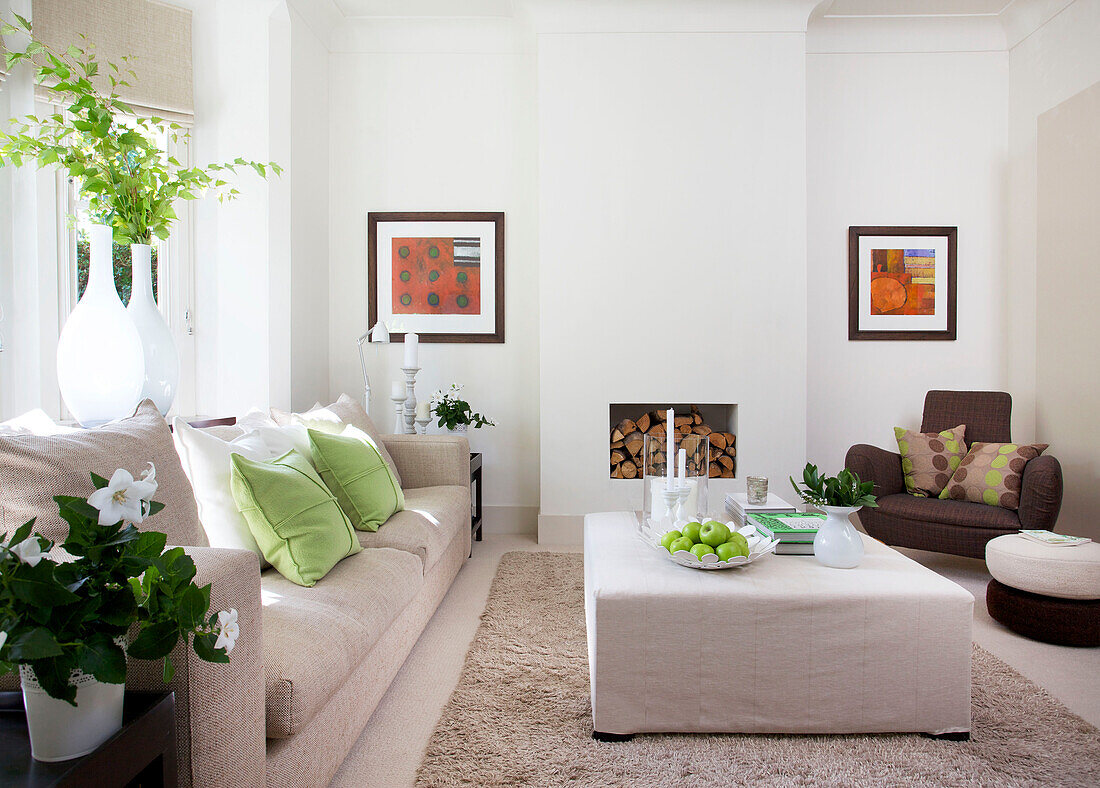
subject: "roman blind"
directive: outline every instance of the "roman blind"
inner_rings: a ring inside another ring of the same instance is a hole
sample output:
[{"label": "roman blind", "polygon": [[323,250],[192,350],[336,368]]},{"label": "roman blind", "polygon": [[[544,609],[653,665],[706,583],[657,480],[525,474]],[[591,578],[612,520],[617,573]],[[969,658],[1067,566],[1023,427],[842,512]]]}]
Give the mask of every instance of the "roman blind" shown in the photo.
[{"label": "roman blind", "polygon": [[[191,11],[151,0],[33,0],[33,22],[34,33],[54,51],[63,51],[71,44],[83,48],[93,44],[101,68],[93,82],[100,91],[110,90],[108,61],[115,63],[124,71],[132,67],[138,77],[124,73],[123,77],[130,85],[116,88],[120,98],[139,114],[152,115],[187,123],[194,119],[191,32]],[[52,101],[51,91],[38,87],[38,98]],[[133,56],[128,65],[122,62],[122,55]]]}]

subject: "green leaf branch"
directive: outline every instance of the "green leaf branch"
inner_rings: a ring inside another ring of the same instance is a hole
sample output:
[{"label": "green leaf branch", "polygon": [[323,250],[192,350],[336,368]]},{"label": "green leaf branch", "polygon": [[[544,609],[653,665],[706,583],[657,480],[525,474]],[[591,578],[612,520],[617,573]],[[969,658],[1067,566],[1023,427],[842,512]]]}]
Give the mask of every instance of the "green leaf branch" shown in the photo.
[{"label": "green leaf branch", "polygon": [[803,472],[803,480],[801,485],[791,477],[790,481],[802,501],[812,506],[865,507],[877,508],[876,496],[872,494],[875,484],[871,481],[861,481],[858,475],[848,469],[844,469],[834,477],[821,476],[816,465],[808,462]]},{"label": "green leaf branch", "polygon": [[[238,171],[250,169],[263,178],[283,172],[276,162],[261,163],[237,157],[231,161],[188,167],[160,148],[157,139],[164,133],[174,144],[190,135],[182,125],[156,117],[139,117],[121,99],[117,89],[130,86],[137,77],[130,56],[123,56],[122,65],[108,62],[102,71],[93,46],[82,39],[82,46],[70,45],[62,52],[55,51],[34,36],[30,22],[16,14],[14,22],[0,21],[0,30],[6,35],[23,34],[30,39],[21,52],[2,47],[8,71],[19,62],[32,66],[36,81],[52,93],[63,111],[10,119],[8,130],[0,130],[0,166],[56,167],[74,179],[95,220],[113,226],[115,243],[152,243],[154,238],[166,239],[177,216],[173,205],[179,200],[193,200],[215,193],[221,202],[235,199],[241,192],[229,181]],[[102,73],[109,88],[103,93],[92,80]]]}]

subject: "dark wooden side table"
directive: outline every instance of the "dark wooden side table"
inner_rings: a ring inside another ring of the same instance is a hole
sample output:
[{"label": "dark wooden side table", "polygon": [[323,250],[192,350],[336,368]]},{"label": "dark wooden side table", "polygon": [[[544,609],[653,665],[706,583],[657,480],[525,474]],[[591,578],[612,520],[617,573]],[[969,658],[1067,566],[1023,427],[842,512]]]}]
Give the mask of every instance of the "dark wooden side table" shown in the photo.
[{"label": "dark wooden side table", "polygon": [[471,522],[472,534],[475,541],[482,541],[482,508],[483,504],[482,491],[482,453],[471,453],[470,466],[471,470],[472,500],[472,517]]},{"label": "dark wooden side table", "polygon": [[42,788],[46,786],[64,786],[68,788],[175,787],[177,774],[174,693],[126,691],[124,704],[123,727],[90,755],[67,761],[51,763],[35,761],[32,754],[21,692],[0,692],[0,786],[7,788]]}]

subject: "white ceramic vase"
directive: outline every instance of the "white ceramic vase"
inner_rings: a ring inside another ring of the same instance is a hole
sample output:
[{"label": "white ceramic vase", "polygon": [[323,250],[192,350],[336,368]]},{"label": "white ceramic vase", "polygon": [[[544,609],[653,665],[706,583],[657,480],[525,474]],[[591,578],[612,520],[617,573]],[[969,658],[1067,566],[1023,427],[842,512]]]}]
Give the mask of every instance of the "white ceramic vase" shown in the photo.
[{"label": "white ceramic vase", "polygon": [[68,410],[81,425],[89,427],[131,414],[141,397],[144,378],[143,352],[137,329],[119,297],[114,285],[112,255],[112,229],[106,225],[92,225],[89,230],[90,242],[90,266],[88,282],[85,292],[67,320],[58,340],[57,357],[58,384]]},{"label": "white ceramic vase", "polygon": [[76,707],[48,695],[41,687],[28,666],[20,665],[23,694],[33,757],[37,760],[47,762],[63,761],[83,756],[93,751],[122,727],[125,685],[103,683],[75,670],[71,682],[77,686]]},{"label": "white ceramic vase", "polygon": [[143,349],[145,375],[141,397],[151,399],[163,415],[167,415],[176,395],[179,377],[179,359],[175,341],[168,326],[153,297],[151,269],[151,246],[147,244],[131,244],[132,284],[130,301],[127,309],[137,329]]},{"label": "white ceramic vase", "polygon": [[850,515],[858,511],[863,507],[819,506],[826,513],[826,520],[819,529],[813,542],[815,559],[820,563],[828,567],[848,569],[858,566],[864,554],[864,547],[861,535],[850,521]]}]

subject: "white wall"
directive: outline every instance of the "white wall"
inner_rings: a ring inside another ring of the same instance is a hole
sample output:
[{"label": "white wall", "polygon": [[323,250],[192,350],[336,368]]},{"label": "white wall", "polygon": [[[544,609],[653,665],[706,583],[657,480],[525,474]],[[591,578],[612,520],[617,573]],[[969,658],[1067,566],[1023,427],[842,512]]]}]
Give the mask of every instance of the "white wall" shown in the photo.
[{"label": "white wall", "polygon": [[[832,473],[842,467],[847,448],[861,442],[896,450],[892,427],[919,428],[925,391],[932,389],[1008,389],[1026,402],[1033,398],[1033,382],[1009,386],[1013,347],[1004,338],[1013,318],[1005,291],[1007,151],[1008,57],[1006,52],[949,53],[815,54],[807,55],[808,289],[808,345],[807,456]],[[951,342],[848,341],[848,232],[850,225],[958,225],[958,340]],[[1016,420],[1016,436],[1029,439],[1031,430],[1026,407]]]},{"label": "white wall", "polygon": [[778,479],[801,465],[805,447],[805,150],[804,37],[801,33],[544,34],[539,38],[540,246],[540,310],[542,435],[540,541],[576,541],[581,513],[642,507],[636,485],[608,479],[607,431],[609,402],[725,402],[738,404],[738,465],[740,473],[761,472]]},{"label": "white wall", "polygon": [[[486,531],[532,530],[539,497],[537,471],[539,415],[535,132],[534,121],[534,65],[531,40],[522,27],[498,20],[434,20],[421,23],[382,20],[340,30],[330,64],[331,127],[330,258],[330,392],[363,395],[356,338],[367,329],[366,217],[369,211],[504,211],[506,215],[506,344],[422,344],[416,391],[420,399],[453,382],[463,383],[470,405],[499,422],[496,428],[470,431],[473,450],[484,450]],[[373,398],[371,412],[384,431],[393,429],[390,382],[400,377],[400,347],[368,347]]]},{"label": "white wall", "polygon": [[290,81],[291,120],[290,127],[292,147],[290,169],[284,176],[292,186],[290,223],[292,266],[290,289],[292,301],[289,323],[291,348],[290,359],[291,408],[308,410],[316,401],[329,402],[329,186],[330,170],[328,49],[304,18],[291,8],[291,70]]}]

